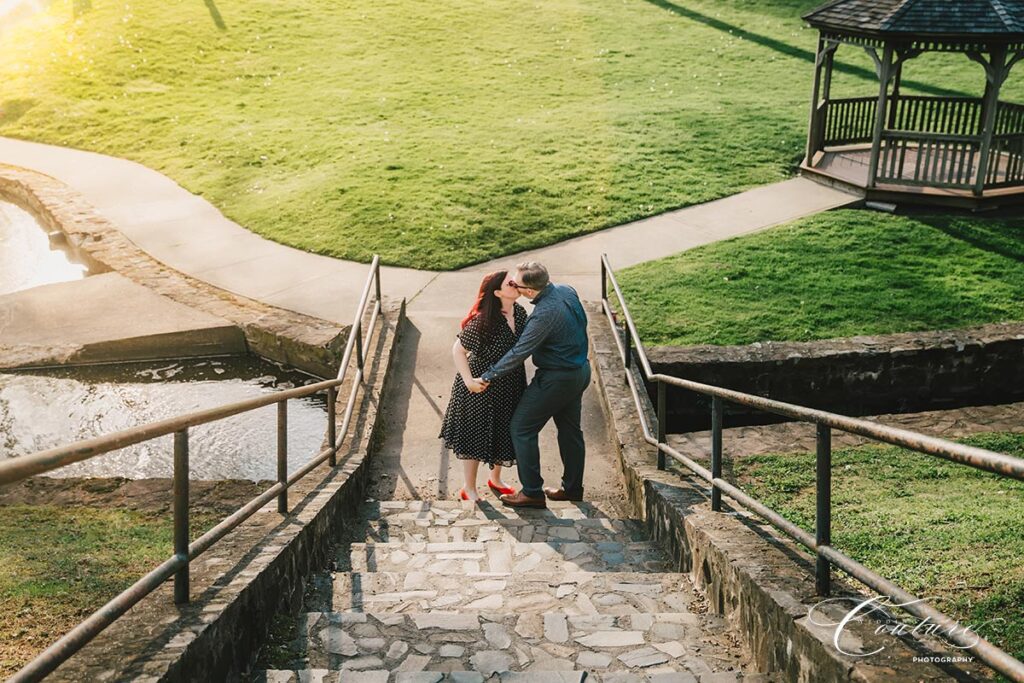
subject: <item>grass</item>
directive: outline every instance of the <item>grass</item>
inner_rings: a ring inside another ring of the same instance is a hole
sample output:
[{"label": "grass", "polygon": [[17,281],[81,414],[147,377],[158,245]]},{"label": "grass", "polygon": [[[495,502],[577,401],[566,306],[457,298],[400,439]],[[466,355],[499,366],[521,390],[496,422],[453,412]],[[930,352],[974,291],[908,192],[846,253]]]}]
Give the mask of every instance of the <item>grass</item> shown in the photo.
[{"label": "grass", "polygon": [[[171,524],[166,514],[97,508],[16,505],[0,507],[0,612],[5,616],[0,622],[0,678],[6,678],[92,612],[170,556],[173,540]],[[193,530],[204,530],[220,519],[220,515],[192,515]]]},{"label": "grass", "polygon": [[[365,262],[377,251],[386,263],[438,269],[455,268],[787,178],[804,142],[815,35],[798,17],[819,0],[555,0],[527,5],[507,0],[440,0],[427,6],[396,0],[211,0],[176,3],[148,0],[114,3],[56,0],[42,13],[5,30],[0,45],[0,134],[125,156],[160,170],[260,235],[306,250]],[[981,68],[961,56],[930,56],[907,67],[905,92],[981,92]],[[839,50],[846,64],[834,82],[838,94],[873,94],[877,88],[868,57],[854,48]],[[1008,97],[1024,89],[1017,76],[1007,87]]]},{"label": "grass", "polygon": [[300,635],[298,631],[298,623],[294,615],[278,613],[272,617],[268,635],[266,641],[259,651],[255,669],[280,670],[291,668],[292,663],[302,656],[301,648],[296,647],[296,638]]},{"label": "grass", "polygon": [[936,329],[950,329],[1001,321],[1024,320],[1024,219],[984,219],[972,216],[901,216],[846,210],[830,212],[766,231],[704,246],[620,272],[621,285],[643,340],[650,345],[745,344],[766,340],[797,341]]},{"label": "grass", "polygon": [[[980,633],[1019,659],[1024,659],[1024,520],[1019,514],[1024,505],[1024,484],[924,455],[892,447],[872,446],[835,451],[833,458],[833,545],[919,597],[938,596],[937,608],[966,624],[985,624]],[[753,456],[736,460],[735,473],[741,487],[806,530],[814,531],[814,454],[807,453]],[[966,438],[963,442],[1020,457],[1024,456],[1024,433],[989,433]]]}]

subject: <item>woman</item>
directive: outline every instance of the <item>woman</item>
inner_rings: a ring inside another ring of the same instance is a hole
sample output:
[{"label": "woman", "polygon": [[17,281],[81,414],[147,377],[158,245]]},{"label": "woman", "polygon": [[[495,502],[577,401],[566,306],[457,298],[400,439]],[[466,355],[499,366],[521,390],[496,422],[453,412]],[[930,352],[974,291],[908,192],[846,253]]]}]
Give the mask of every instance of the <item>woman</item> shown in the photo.
[{"label": "woman", "polygon": [[526,324],[527,312],[515,301],[519,296],[517,286],[509,280],[507,270],[484,276],[474,305],[461,324],[462,329],[452,349],[453,356],[458,374],[455,379],[440,436],[462,462],[465,484],[458,494],[462,500],[479,501],[477,490],[477,474],[480,461],[486,463],[493,469],[487,485],[497,495],[515,493],[501,481],[502,468],[514,465],[515,457],[509,427],[512,416],[526,387],[526,376],[524,367],[495,380],[485,388],[474,379],[501,358],[515,343]]}]

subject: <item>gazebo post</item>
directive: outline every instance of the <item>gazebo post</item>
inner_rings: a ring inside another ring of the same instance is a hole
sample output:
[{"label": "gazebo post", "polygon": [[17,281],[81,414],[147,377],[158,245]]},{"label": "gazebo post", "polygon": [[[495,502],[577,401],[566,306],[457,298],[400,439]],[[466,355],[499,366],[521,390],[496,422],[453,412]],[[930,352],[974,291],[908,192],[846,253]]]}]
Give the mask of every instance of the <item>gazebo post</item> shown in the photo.
[{"label": "gazebo post", "polygon": [[889,108],[889,115],[887,121],[887,129],[895,129],[897,112],[899,100],[902,75],[903,67],[905,59],[903,53],[897,56],[893,80],[893,87],[891,97],[892,104]]},{"label": "gazebo post", "polygon": [[805,160],[805,164],[810,165],[817,150],[819,137],[818,132],[820,118],[818,112],[821,83],[822,68],[825,46],[825,40],[820,36],[815,58],[815,67],[809,121]]},{"label": "gazebo post", "polygon": [[889,82],[891,78],[893,58],[893,46],[891,42],[886,42],[880,62],[876,60],[876,65],[880,81],[880,88],[876,108],[876,114],[871,147],[868,176],[868,187],[872,188],[876,187],[876,180],[880,151],[882,134],[886,120]]},{"label": "gazebo post", "polygon": [[985,68],[987,81],[982,106],[982,121],[981,138],[977,174],[973,189],[974,196],[982,196],[988,170],[992,139],[996,121],[999,94],[1007,71],[1005,67],[1007,51],[1006,46],[998,45],[992,48],[988,62],[972,55],[972,59],[981,63]]},{"label": "gazebo post", "polygon": [[822,88],[821,97],[826,103],[830,100],[832,79],[834,64],[834,57],[840,43],[831,41],[827,44],[826,51],[826,56],[824,68],[824,78]]},{"label": "gazebo post", "polygon": [[805,161],[807,165],[811,164],[815,153],[823,148],[824,126],[828,100],[830,96],[832,73],[834,62],[834,54],[838,47],[838,42],[826,40],[822,37],[819,41],[815,61],[815,73],[812,91],[811,105]]}]

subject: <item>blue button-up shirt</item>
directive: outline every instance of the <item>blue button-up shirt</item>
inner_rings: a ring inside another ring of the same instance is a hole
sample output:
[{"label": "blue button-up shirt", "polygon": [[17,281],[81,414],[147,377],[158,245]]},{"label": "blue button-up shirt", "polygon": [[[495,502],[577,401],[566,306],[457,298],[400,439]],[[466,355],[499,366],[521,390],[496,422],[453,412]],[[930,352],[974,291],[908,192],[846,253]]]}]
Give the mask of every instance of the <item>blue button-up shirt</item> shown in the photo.
[{"label": "blue button-up shirt", "polygon": [[489,381],[506,374],[521,365],[532,353],[535,366],[539,369],[578,369],[588,363],[587,317],[576,291],[568,285],[549,284],[532,302],[535,306],[517,343],[493,366],[482,375],[481,379]]}]

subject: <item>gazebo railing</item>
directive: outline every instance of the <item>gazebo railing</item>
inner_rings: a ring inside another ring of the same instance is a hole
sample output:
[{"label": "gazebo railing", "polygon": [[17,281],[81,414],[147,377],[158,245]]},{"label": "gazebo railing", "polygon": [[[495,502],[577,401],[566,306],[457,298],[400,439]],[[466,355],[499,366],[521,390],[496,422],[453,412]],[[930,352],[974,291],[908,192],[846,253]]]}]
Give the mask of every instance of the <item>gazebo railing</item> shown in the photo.
[{"label": "gazebo railing", "polygon": [[[961,136],[979,135],[982,111],[982,100],[977,98],[948,98],[900,95],[889,99],[885,122],[886,130]],[[872,142],[878,97],[871,96],[830,100],[824,104],[824,118],[822,147]],[[997,118],[997,132],[1016,132],[1024,126],[1024,106],[1001,102]]]},{"label": "gazebo railing", "polygon": [[860,97],[855,98],[828,100],[825,104],[822,147],[871,142],[873,130],[877,97]]},{"label": "gazebo railing", "polygon": [[[981,136],[958,136],[927,133],[885,132],[882,139],[877,177],[878,182],[899,185],[942,187],[961,189],[970,189],[975,186],[981,145]],[[1015,186],[1024,183],[1024,133],[993,136],[982,187],[988,189]]]},{"label": "gazebo railing", "polygon": [[1024,105],[1007,102],[1000,102],[997,111],[995,130],[995,135],[1005,135],[1019,133],[1024,131]]},{"label": "gazebo railing", "polygon": [[890,98],[887,129],[892,130],[950,135],[971,136],[979,134],[982,109],[982,102],[981,98],[912,96],[901,95]]},{"label": "gazebo railing", "polygon": [[[999,101],[994,123],[994,134],[984,170],[978,167],[981,163],[983,106],[981,98],[912,96],[897,95],[889,100],[880,144],[876,182],[885,184],[970,190],[978,188],[991,189],[1021,185],[1024,178],[1024,105]],[[869,144],[872,140],[876,117],[877,97],[859,97],[824,101],[819,105],[820,117],[816,132],[819,137],[817,149],[847,145]],[[979,171],[984,172],[979,186]]]},{"label": "gazebo railing", "polygon": [[980,154],[981,140],[980,136],[961,136],[906,132],[883,132],[877,175],[877,182],[904,185],[943,187],[966,189],[973,187],[977,174],[978,155]]},{"label": "gazebo railing", "polygon": [[985,188],[996,188],[1008,186],[1015,186],[1024,183],[1024,133],[997,135],[993,137],[991,151],[985,181]]}]

